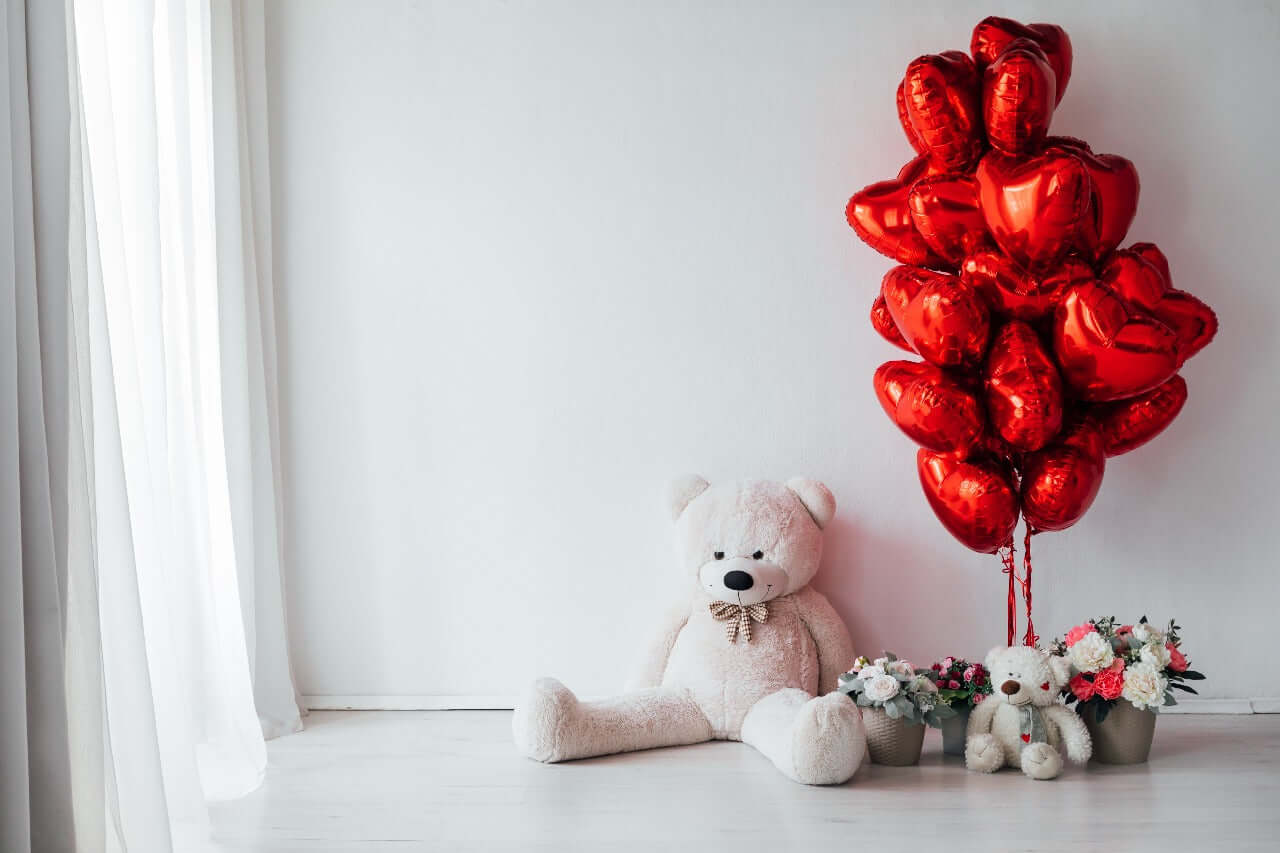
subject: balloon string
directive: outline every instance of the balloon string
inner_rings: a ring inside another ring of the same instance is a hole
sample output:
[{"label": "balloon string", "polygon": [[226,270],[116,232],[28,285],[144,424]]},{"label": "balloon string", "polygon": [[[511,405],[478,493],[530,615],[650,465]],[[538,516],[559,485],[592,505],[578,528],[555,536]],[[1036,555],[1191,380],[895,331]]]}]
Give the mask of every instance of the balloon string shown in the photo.
[{"label": "balloon string", "polygon": [[1007,599],[1007,646],[1014,645],[1016,634],[1016,586],[1015,557],[1013,540],[1011,539],[1007,544],[1000,549],[999,555],[1004,565],[1003,572],[1009,576]]},{"label": "balloon string", "polygon": [[1032,569],[1031,542],[1033,531],[1028,523],[1025,531],[1023,560],[1024,576],[1021,582],[1026,612],[1026,620],[1027,626],[1023,641],[1025,646],[1035,646],[1039,638],[1035,632],[1032,617]]}]

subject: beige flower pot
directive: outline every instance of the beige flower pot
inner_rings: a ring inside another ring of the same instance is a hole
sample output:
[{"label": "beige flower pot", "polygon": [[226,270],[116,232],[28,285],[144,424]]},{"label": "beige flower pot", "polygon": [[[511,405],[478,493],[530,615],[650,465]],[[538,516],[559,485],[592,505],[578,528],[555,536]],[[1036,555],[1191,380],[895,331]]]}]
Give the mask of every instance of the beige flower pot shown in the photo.
[{"label": "beige flower pot", "polygon": [[1148,760],[1158,714],[1148,710],[1140,710],[1124,699],[1119,699],[1100,724],[1096,721],[1094,705],[1086,706],[1081,715],[1091,736],[1093,744],[1093,758],[1102,763],[1119,765],[1143,763]]},{"label": "beige flower pot", "polygon": [[920,758],[925,730],[925,725],[911,723],[900,718],[891,719],[882,708],[872,707],[861,708],[869,754],[873,763],[892,766],[907,766],[917,764]]}]

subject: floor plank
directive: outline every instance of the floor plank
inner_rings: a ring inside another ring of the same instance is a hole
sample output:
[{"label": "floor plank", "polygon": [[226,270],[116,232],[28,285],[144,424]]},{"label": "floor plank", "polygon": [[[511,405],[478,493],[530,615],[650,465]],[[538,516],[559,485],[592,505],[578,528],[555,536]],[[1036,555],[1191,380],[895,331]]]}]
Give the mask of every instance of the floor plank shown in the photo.
[{"label": "floor plank", "polygon": [[308,719],[307,731],[269,743],[270,766],[263,787],[245,799],[214,806],[215,838],[226,851],[515,851],[565,851],[867,849],[886,843],[897,849],[998,850],[1280,850],[1280,716],[1166,715],[1160,719],[1150,763],[1140,766],[1071,768],[1053,783],[1033,782],[1014,770],[988,776],[966,772],[960,759],[941,756],[938,733],[930,731],[920,767],[864,766],[850,784],[835,788],[810,788],[788,781],[745,744],[715,743],[547,766],[520,758],[511,744],[509,711],[443,712],[315,712]]}]

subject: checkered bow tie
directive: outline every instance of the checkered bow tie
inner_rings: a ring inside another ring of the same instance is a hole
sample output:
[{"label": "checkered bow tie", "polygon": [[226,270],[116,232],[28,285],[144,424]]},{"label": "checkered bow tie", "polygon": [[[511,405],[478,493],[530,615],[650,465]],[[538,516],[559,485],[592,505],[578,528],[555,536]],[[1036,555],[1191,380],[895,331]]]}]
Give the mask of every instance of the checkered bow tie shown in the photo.
[{"label": "checkered bow tie", "polygon": [[749,605],[743,605],[720,601],[714,601],[709,606],[710,612],[715,620],[726,622],[725,629],[729,643],[734,643],[739,632],[748,644],[751,640],[751,620],[764,624],[768,617],[767,604],[763,602]]}]

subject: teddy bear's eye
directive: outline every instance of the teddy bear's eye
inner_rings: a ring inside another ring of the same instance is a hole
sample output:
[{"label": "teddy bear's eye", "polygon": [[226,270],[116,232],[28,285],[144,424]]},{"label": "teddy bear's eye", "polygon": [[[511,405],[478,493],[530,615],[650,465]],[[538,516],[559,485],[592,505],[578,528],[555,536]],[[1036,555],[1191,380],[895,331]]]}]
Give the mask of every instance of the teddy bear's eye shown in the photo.
[{"label": "teddy bear's eye", "polygon": [[723,551],[715,551],[713,557],[717,560],[721,560],[724,558],[725,554]]},{"label": "teddy bear's eye", "polygon": [[753,559],[760,560],[763,556],[763,552],[757,549],[752,555]]}]

